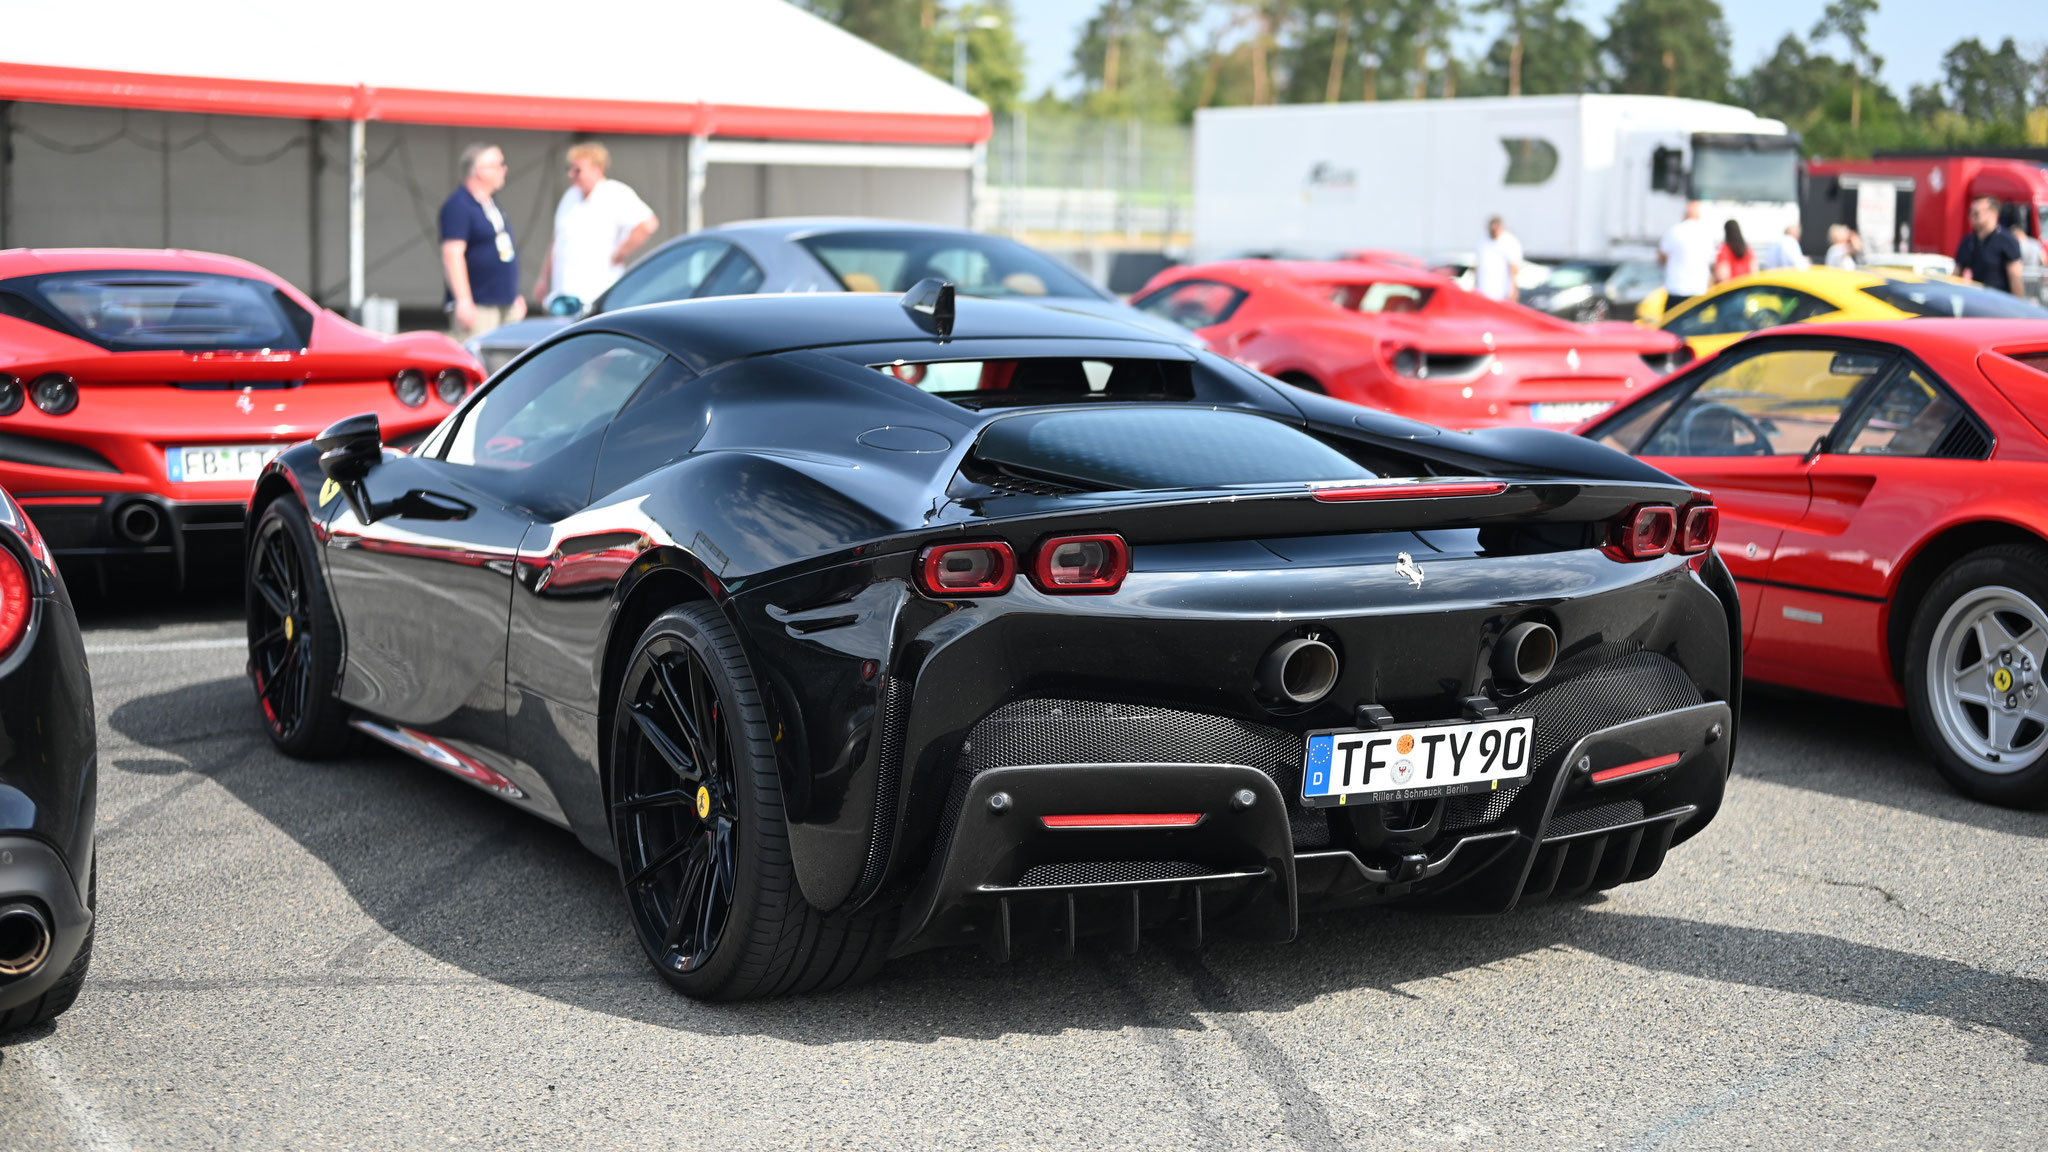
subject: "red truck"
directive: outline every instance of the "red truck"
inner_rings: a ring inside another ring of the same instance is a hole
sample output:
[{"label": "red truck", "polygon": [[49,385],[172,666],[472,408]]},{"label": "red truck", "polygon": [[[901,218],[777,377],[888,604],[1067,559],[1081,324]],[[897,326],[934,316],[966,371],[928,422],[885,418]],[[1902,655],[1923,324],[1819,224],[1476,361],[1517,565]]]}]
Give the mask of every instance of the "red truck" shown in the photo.
[{"label": "red truck", "polygon": [[1809,161],[1801,205],[1804,249],[1818,262],[1826,249],[1828,226],[1839,222],[1856,226],[1862,237],[1867,259],[1893,253],[1920,252],[1952,257],[1969,226],[1968,205],[1974,198],[1989,195],[2018,208],[2026,233],[2039,239],[2048,209],[2048,167],[2033,159],[1942,155],[1890,155],[1868,160]]}]

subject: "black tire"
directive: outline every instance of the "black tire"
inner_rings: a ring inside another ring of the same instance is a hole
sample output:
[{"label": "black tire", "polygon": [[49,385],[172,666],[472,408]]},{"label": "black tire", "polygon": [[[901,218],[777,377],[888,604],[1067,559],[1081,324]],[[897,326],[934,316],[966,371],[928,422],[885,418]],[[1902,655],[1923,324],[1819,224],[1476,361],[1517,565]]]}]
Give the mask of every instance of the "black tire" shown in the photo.
[{"label": "black tire", "polygon": [[306,514],[296,500],[286,495],[267,504],[250,539],[245,560],[245,611],[249,643],[248,670],[270,738],[278,748],[294,758],[317,759],[338,755],[354,747],[353,731],[347,726],[347,710],[337,696],[342,647],[341,630],[317,560],[318,553]]},{"label": "black tire", "polygon": [[826,915],[805,901],[794,876],[771,734],[761,693],[736,635],[715,605],[694,603],[672,608],[651,623],[637,644],[623,677],[612,724],[611,797],[614,842],[633,926],[651,963],[668,983],[695,999],[730,1000],[829,990],[863,981],[880,969],[893,938],[894,907]]},{"label": "black tire", "polygon": [[1905,692],[1914,729],[1944,777],[1962,793],[1990,804],[2032,808],[2048,806],[2048,682],[2043,657],[2048,654],[2048,549],[2028,543],[1985,548],[1965,556],[1937,578],[1914,616],[1904,664]]},{"label": "black tire", "polygon": [[81,993],[90,968],[97,924],[96,907],[97,867],[96,857],[88,887],[87,907],[96,914],[79,951],[66,971],[49,991],[34,1001],[0,1013],[0,1035],[49,1022],[72,1007]]}]

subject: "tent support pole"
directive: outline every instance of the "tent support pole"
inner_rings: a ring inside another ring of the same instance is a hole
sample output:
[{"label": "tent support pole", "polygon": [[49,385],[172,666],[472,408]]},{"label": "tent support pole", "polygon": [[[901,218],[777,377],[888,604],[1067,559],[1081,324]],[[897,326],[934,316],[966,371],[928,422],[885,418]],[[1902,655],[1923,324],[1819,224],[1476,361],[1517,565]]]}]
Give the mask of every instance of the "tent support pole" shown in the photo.
[{"label": "tent support pole", "polygon": [[308,159],[308,264],[307,287],[316,304],[324,304],[326,289],[323,282],[321,252],[322,244],[321,193],[322,166],[321,145],[322,121],[310,118],[306,123]]},{"label": "tent support pole", "polygon": [[971,145],[972,157],[968,183],[966,227],[979,231],[989,229],[995,221],[983,222],[983,210],[987,203],[987,145],[985,141]]},{"label": "tent support pole", "polygon": [[0,101],[0,250],[14,246],[9,241],[13,208],[12,183],[13,116],[14,101]]},{"label": "tent support pole", "polygon": [[707,147],[710,136],[701,133],[690,136],[687,157],[687,172],[685,184],[685,209],[684,232],[694,233],[704,228],[703,197],[708,177],[708,164]]},{"label": "tent support pole", "polygon": [[365,120],[357,119],[350,122],[348,241],[348,303],[351,318],[359,320],[366,293],[365,225],[367,149]]}]

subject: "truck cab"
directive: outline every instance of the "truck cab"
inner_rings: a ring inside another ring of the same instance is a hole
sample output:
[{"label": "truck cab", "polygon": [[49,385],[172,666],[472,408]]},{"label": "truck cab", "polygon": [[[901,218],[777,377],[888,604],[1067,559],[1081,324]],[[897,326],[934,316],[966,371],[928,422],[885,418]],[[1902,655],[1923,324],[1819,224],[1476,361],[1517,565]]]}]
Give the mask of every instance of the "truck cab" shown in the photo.
[{"label": "truck cab", "polygon": [[1790,133],[1716,132],[1653,129],[1625,133],[1620,144],[1626,207],[1617,219],[1622,227],[1609,240],[1616,248],[1654,248],[1672,222],[1682,218],[1688,200],[1701,201],[1702,219],[1716,226],[1734,219],[1750,244],[1761,248],[1799,218],[1801,153],[1799,136]]},{"label": "truck cab", "polygon": [[[1838,223],[1854,225],[1862,236],[1866,264],[1896,253],[1930,253],[1951,258],[1969,228],[1968,205],[1980,196],[1992,196],[2016,210],[2023,229],[2038,240],[2048,219],[2048,167],[2017,158],[1934,155],[1910,155],[1861,160],[1816,161],[1808,165],[1808,182],[1800,207],[1807,252],[1817,258],[1824,249],[1827,226]],[[2048,288],[2037,265],[2027,269],[2026,295],[2048,303]]]}]

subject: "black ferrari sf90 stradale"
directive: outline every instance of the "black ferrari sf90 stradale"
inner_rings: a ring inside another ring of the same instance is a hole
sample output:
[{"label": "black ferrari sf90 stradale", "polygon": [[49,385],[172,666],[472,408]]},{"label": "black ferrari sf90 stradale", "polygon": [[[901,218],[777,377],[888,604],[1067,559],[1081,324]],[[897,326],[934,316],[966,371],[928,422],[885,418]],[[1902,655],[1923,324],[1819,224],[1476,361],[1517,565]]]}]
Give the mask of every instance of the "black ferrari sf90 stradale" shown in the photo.
[{"label": "black ferrari sf90 stradale", "polygon": [[275,741],[290,754],[318,756],[363,732],[568,828],[618,865],[635,930],[658,971],[687,994],[729,999],[840,986],[916,949],[978,941],[998,956],[1100,934],[1127,948],[1155,929],[1193,940],[1224,929],[1289,939],[1302,908],[1406,900],[1481,911],[1643,879],[1718,810],[1735,735],[1737,592],[1711,548],[1717,516],[1700,494],[1631,458],[1564,434],[1516,429],[1456,434],[1329,400],[1111,320],[953,295],[929,280],[905,296],[733,297],[610,312],[567,330],[508,365],[409,455],[382,448],[373,417],[346,421],[273,462],[249,506],[249,669]]}]

